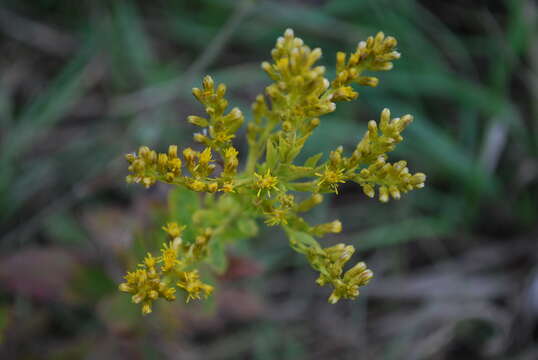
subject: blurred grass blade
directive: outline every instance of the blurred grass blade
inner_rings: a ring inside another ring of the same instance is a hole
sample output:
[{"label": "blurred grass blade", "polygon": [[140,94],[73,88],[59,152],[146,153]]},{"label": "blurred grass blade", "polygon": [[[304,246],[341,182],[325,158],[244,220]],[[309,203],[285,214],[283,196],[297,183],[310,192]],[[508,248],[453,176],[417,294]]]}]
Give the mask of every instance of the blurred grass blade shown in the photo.
[{"label": "blurred grass blade", "polygon": [[428,238],[446,235],[450,233],[453,229],[455,224],[446,218],[432,217],[417,217],[400,221],[395,223],[383,225],[356,235],[357,240],[355,242],[359,250],[367,250],[400,244],[416,240],[420,238]]},{"label": "blurred grass blade", "polygon": [[88,77],[93,69],[89,66],[95,50],[93,41],[89,41],[86,45],[79,53],[65,68],[46,90],[40,94],[25,110],[17,120],[17,126],[11,129],[10,133],[5,142],[1,147],[2,151],[2,163],[23,152],[31,147],[35,138],[59,121],[82,96],[85,88],[89,84]]},{"label": "blurred grass blade", "polygon": [[[83,95],[85,88],[95,81],[94,67],[90,63],[95,51],[94,42],[90,39],[76,57],[71,61],[46,90],[37,96],[34,100],[24,111],[16,121],[16,126],[12,127],[4,141],[0,146],[0,165],[2,169],[0,176],[0,204],[3,209],[2,218],[8,213],[11,205],[10,199],[13,194],[7,190],[13,187],[17,174],[15,160],[21,158],[33,147],[35,140],[62,119],[71,108]],[[46,158],[41,161],[48,162],[51,160]]]}]

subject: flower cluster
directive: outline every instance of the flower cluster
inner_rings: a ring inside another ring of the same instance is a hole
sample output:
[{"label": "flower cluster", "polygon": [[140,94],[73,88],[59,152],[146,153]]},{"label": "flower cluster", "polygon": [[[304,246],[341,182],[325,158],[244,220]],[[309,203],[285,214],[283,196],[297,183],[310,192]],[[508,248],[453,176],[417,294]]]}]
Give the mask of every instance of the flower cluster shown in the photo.
[{"label": "flower cluster", "polygon": [[186,301],[209,296],[213,292],[213,287],[201,281],[197,270],[186,271],[187,267],[198,260],[204,253],[200,248],[205,248],[207,241],[202,235],[196,244],[185,245],[181,237],[184,227],[172,222],[163,227],[173,240],[162,245],[160,257],[154,257],[149,253],[135,271],[126,274],[124,283],[120,284],[119,289],[124,292],[131,293],[133,303],[142,303],[142,314],[151,314],[153,302],[159,298],[171,301],[176,299],[176,287],[184,290],[186,294]]},{"label": "flower cluster", "polygon": [[[316,155],[299,164],[296,160],[307,140],[320,123],[320,117],[335,110],[337,102],[354,100],[359,96],[352,85],[377,86],[378,79],[364,73],[392,69],[392,61],[401,57],[396,50],[397,40],[380,33],[358,44],[356,51],[348,55],[340,51],[336,57],[336,77],[330,82],[325,76],[325,67],[316,64],[323,54],[321,50],[308,47],[288,29],[277,41],[271,53],[272,62],[262,62],[262,68],[272,81],[252,104],[252,120],[248,122],[246,133],[248,150],[242,158],[232,142],[244,121],[243,113],[237,107],[227,112],[226,87],[207,76],[202,80],[202,87],[193,89],[193,95],[205,107],[206,117],[188,116],[188,122],[203,129],[193,137],[202,147],[198,150],[186,146],[181,152],[174,144],[163,154],[142,146],[136,154],[127,154],[130,174],[126,181],[150,187],[159,181],[175,185],[171,198],[179,208],[171,212],[172,221],[162,227],[172,239],[161,247],[161,256],[154,258],[149,254],[136,271],[128,273],[119,289],[133,294],[133,302],[142,303],[142,312],[149,313],[154,299],[174,300],[177,289],[185,291],[187,301],[207,297],[214,289],[201,281],[197,266],[204,262],[221,272],[226,264],[225,244],[234,240],[253,237],[257,232],[256,219],[263,219],[267,226],[281,226],[288,236],[291,248],[303,254],[314,269],[319,272],[318,284],[332,286],[329,303],[335,303],[340,299],[352,299],[358,296],[360,286],[366,285],[374,275],[362,261],[345,271],[344,267],[355,251],[354,246],[341,244],[329,247],[322,247],[316,238],[343,231],[339,220],[321,224],[310,224],[300,215],[323,202],[323,193],[340,193],[341,185],[349,182],[358,184],[369,198],[378,195],[381,202],[402,198],[402,194],[424,187],[425,174],[410,172],[405,161],[389,162],[389,153],[403,140],[402,133],[413,120],[411,114],[392,118],[389,109],[382,110],[379,123],[371,119],[366,132],[349,156],[341,146],[331,151],[326,160],[322,160],[322,154]],[[203,200],[192,192],[205,193]]]},{"label": "flower cluster", "polygon": [[379,79],[375,77],[365,76],[361,76],[362,72],[366,70],[377,71],[384,71],[393,69],[393,64],[391,61],[400,58],[400,53],[395,50],[397,43],[396,39],[392,37],[385,37],[384,33],[380,32],[374,37],[370,37],[365,41],[359,41],[356,52],[351,54],[348,59],[346,52],[337,52],[336,77],[332,82],[333,94],[332,101],[348,101],[356,99],[359,95],[349,84],[354,83],[362,85],[374,87],[378,85]]},{"label": "flower cluster", "polygon": [[215,90],[214,80],[208,75],[203,80],[202,85],[202,89],[196,88],[193,89],[193,94],[200,103],[204,105],[208,118],[204,118],[196,116],[189,116],[187,121],[206,130],[202,133],[197,133],[193,136],[195,140],[202,143],[207,146],[212,147],[220,151],[228,147],[235,136],[235,132],[240,128],[244,120],[243,113],[237,108],[233,108],[227,115],[225,112],[229,102],[224,97],[226,90],[226,86],[220,83]]},{"label": "flower cluster", "polygon": [[347,299],[355,299],[359,294],[359,286],[364,286],[373,278],[373,272],[369,270],[364,262],[359,262],[343,274],[343,266],[349,261],[355,250],[352,245],[338,244],[334,246],[322,249],[308,249],[307,257],[313,268],[320,272],[320,276],[315,282],[321,286],[331,283],[333,290],[328,300],[332,305],[342,298]]},{"label": "flower cluster", "polygon": [[152,303],[159,298],[163,298],[171,302],[176,299],[175,293],[176,289],[167,282],[163,280],[164,267],[159,268],[158,265],[159,260],[148,253],[142,264],[139,265],[139,269],[132,272],[128,272],[125,278],[126,282],[120,284],[119,289],[122,291],[133,294],[132,299],[133,303],[142,303],[142,313],[147,314],[152,313]]},{"label": "flower cluster", "polygon": [[180,177],[182,163],[177,154],[177,146],[171,144],[167,153],[163,153],[157,154],[154,150],[150,150],[146,145],[139,148],[138,154],[127,154],[126,158],[130,165],[128,169],[132,173],[126,177],[127,183],[141,183],[147,188],[155,184],[156,180],[161,180],[172,183],[176,178]]}]

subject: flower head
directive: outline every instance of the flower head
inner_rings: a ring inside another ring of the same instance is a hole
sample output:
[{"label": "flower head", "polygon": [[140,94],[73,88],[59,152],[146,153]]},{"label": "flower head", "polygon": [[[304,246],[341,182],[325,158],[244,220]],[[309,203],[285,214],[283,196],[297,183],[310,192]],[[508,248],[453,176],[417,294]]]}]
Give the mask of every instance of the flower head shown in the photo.
[{"label": "flower head", "polygon": [[283,209],[277,208],[273,209],[269,212],[265,212],[266,218],[265,223],[270,226],[281,225],[287,225],[288,223],[287,217],[289,212]]},{"label": "flower head", "polygon": [[231,182],[224,182],[219,190],[226,193],[230,193],[234,192],[234,184]]},{"label": "flower head", "polygon": [[276,176],[272,176],[269,168],[263,176],[257,173],[253,173],[257,180],[253,186],[258,190],[257,194],[258,198],[262,192],[266,192],[269,197],[271,196],[270,191],[274,190],[278,191],[279,190],[277,186],[278,182],[278,178]]},{"label": "flower head", "polygon": [[319,177],[317,184],[318,184],[318,187],[326,186],[332,191],[338,194],[338,187],[339,183],[345,183],[344,169],[333,169],[327,166],[326,166],[324,171],[321,173],[315,173],[315,175]]},{"label": "flower head", "polygon": [[175,246],[173,242],[163,244],[161,251],[162,255],[161,256],[162,264],[161,268],[163,272],[167,272],[173,269],[175,266],[181,264],[177,257],[178,253],[177,247]]},{"label": "flower head", "polygon": [[181,236],[182,232],[184,231],[185,227],[180,225],[176,222],[168,222],[166,225],[161,228],[166,232],[174,239]]},{"label": "flower head", "polygon": [[157,259],[148,254],[143,263],[139,264],[139,268],[132,272],[128,272],[124,278],[126,282],[119,284],[119,290],[125,292],[132,294],[132,302],[137,304],[142,303],[142,313],[145,315],[152,312],[152,303],[160,297],[170,301],[175,300],[175,288],[169,286],[166,282],[162,281],[160,273],[156,267]]},{"label": "flower head", "polygon": [[177,286],[183,288],[187,293],[187,297],[186,301],[187,303],[191,300],[196,299],[207,298],[213,291],[213,286],[203,283],[200,279],[197,269],[189,272],[182,272],[179,281],[177,282]]}]

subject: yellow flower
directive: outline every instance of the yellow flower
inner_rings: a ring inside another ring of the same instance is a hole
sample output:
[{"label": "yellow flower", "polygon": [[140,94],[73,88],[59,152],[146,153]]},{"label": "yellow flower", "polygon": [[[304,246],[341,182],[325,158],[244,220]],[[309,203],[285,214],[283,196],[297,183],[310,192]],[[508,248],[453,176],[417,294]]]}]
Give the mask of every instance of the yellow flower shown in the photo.
[{"label": "yellow flower", "polygon": [[225,182],[219,190],[226,193],[230,193],[234,192],[234,186],[232,182]]},{"label": "yellow flower", "polygon": [[210,147],[206,147],[200,154],[199,157],[199,164],[202,166],[206,166],[211,162],[213,162],[212,156],[211,149]]},{"label": "yellow flower", "polygon": [[322,224],[316,226],[311,229],[311,233],[317,236],[323,236],[328,233],[340,233],[342,230],[342,224],[339,220],[335,220],[333,221],[328,223]]},{"label": "yellow flower", "polygon": [[230,134],[223,131],[222,131],[215,134],[215,141],[218,143],[226,143],[235,137],[235,135],[234,134]]},{"label": "yellow flower", "polygon": [[197,269],[189,272],[182,272],[180,276],[180,280],[177,282],[177,286],[183,288],[187,293],[187,297],[186,301],[187,303],[191,300],[196,299],[207,298],[213,291],[213,286],[203,283],[200,279]]},{"label": "yellow flower", "polygon": [[189,184],[189,188],[194,191],[199,192],[201,192],[205,190],[206,188],[206,184],[203,182],[199,180],[194,180]]},{"label": "yellow flower", "polygon": [[225,150],[224,155],[224,170],[222,175],[226,177],[232,176],[236,173],[239,163],[237,158],[238,152],[234,147],[231,146]]},{"label": "yellow flower", "polygon": [[181,226],[176,222],[168,222],[166,225],[161,228],[170,235],[173,239],[181,236],[182,233],[186,227],[185,226]]},{"label": "yellow flower", "polygon": [[177,257],[178,253],[177,247],[171,242],[167,243],[163,244],[163,248],[161,249],[162,255],[161,257],[163,265],[162,264],[161,268],[163,272],[167,272],[173,269],[175,266],[181,264]]},{"label": "yellow flower", "polygon": [[126,281],[119,285],[119,290],[125,292],[132,294],[132,302],[136,304],[142,303],[142,312],[144,315],[152,312],[152,303],[160,297],[170,301],[175,299],[174,293],[175,289],[169,286],[160,279],[160,274],[155,267],[158,260],[148,254],[143,263],[139,265],[139,269],[133,272],[128,272],[124,278]]},{"label": "yellow flower", "polygon": [[339,183],[345,183],[344,169],[339,169],[335,170],[330,168],[327,165],[323,173],[315,173],[315,175],[319,177],[318,183],[318,187],[326,185],[333,191],[338,195],[338,187]]},{"label": "yellow flower", "polygon": [[155,267],[157,263],[158,259],[154,257],[149,253],[147,253],[146,257],[144,260],[143,265],[141,264],[140,266],[145,266],[148,270],[153,271],[155,271]]},{"label": "yellow flower", "polygon": [[257,179],[254,185],[257,190],[258,190],[257,194],[258,198],[261,194],[265,190],[270,198],[270,192],[272,189],[277,191],[279,190],[277,186],[278,182],[278,178],[276,176],[272,176],[268,168],[266,172],[263,176],[255,172],[254,175]]},{"label": "yellow flower", "polygon": [[171,145],[167,153],[158,153],[145,146],[140,147],[138,154],[128,154],[125,156],[130,165],[127,169],[132,173],[125,178],[128,183],[140,183],[147,188],[155,184],[157,180],[168,182],[172,182],[181,175],[181,170],[182,162],[177,156],[177,145]]},{"label": "yellow flower", "polygon": [[373,272],[369,270],[364,262],[360,262],[347,271],[342,275],[344,266],[350,259],[355,251],[354,246],[342,244],[338,244],[333,246],[319,250],[311,250],[307,255],[310,262],[321,273],[316,283],[321,286],[329,284],[334,288],[328,299],[329,303],[333,304],[337,302],[341,299],[355,299],[359,294],[359,287],[367,284],[373,277]]},{"label": "yellow flower", "polygon": [[240,153],[232,146],[228,147],[224,153],[224,157],[227,159],[237,158],[237,155]]},{"label": "yellow flower", "polygon": [[142,306],[142,311],[143,315],[147,315],[151,313],[152,311],[152,306],[151,302],[145,302]]},{"label": "yellow flower", "polygon": [[272,211],[268,212],[265,213],[267,217],[265,221],[266,224],[270,226],[281,225],[287,225],[288,223],[287,216],[288,212],[286,210],[280,209],[273,209]]}]

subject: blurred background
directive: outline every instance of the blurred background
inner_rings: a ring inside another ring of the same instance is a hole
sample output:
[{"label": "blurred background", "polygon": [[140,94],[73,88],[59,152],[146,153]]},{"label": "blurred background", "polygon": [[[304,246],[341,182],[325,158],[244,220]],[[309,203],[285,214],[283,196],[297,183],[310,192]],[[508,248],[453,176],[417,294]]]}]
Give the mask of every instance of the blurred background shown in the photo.
[{"label": "blurred background", "polygon": [[[106,1],[102,0],[1,0],[0,11],[0,358],[5,359],[500,359],[538,360],[538,5],[535,1],[289,0]],[[315,286],[316,275],[302,256],[291,251],[282,232],[266,229],[251,243],[230,249],[226,274],[214,277],[218,290],[212,301],[196,304],[160,304],[152,316],[142,317],[127,296],[116,291],[123,272],[149,248],[166,210],[167,186],[148,189],[125,185],[126,165],[122,155],[144,144],[163,149],[169,144],[191,145],[194,128],[185,122],[186,115],[202,113],[189,91],[207,74],[228,85],[230,102],[248,112],[252,100],[270,82],[258,65],[268,57],[276,38],[289,26],[309,45],[323,48],[323,62],[331,70],[338,50],[353,51],[358,41],[381,30],[397,38],[402,56],[391,72],[381,73],[379,87],[362,89],[359,101],[340,105],[335,113],[326,117],[306,148],[306,155],[342,146],[351,151],[367,125],[386,106],[396,115],[411,113],[416,118],[392,159],[407,159],[412,170],[428,173],[427,187],[388,205],[366,199],[357,185],[344,186],[340,197],[327,201],[311,215],[314,222],[341,218],[345,231],[327,241],[352,243],[377,276],[357,301],[327,305],[328,289]]]}]

